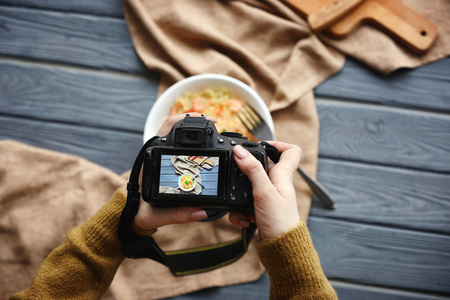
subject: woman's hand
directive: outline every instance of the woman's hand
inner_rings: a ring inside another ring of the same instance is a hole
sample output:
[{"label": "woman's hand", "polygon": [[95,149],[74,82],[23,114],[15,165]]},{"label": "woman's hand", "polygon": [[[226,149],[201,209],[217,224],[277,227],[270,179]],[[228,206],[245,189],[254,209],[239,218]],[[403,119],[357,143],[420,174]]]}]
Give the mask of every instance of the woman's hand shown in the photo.
[{"label": "woman's hand", "polygon": [[293,175],[300,161],[301,155],[301,150],[298,146],[279,142],[270,142],[270,144],[277,148],[281,154],[279,162],[277,164],[270,166],[267,174],[260,162],[244,148],[240,146],[234,147],[233,151],[235,156],[235,160],[240,170],[248,177],[252,184],[255,212],[254,220],[252,216],[248,216],[234,212],[230,214],[230,222],[238,226],[243,227],[249,226],[249,221],[255,221],[259,230],[260,238],[264,240],[272,239],[280,236],[284,233],[297,226],[300,221],[297,205],[295,190],[293,184]]},{"label": "woman's hand", "polygon": [[[198,207],[185,207],[163,208],[155,207],[144,201],[141,196],[138,212],[135,217],[135,225],[139,228],[145,230],[149,230],[161,227],[162,226],[172,224],[179,224],[192,222],[201,220],[208,217],[205,211]],[[185,118],[185,114],[174,116],[168,117],[157,133],[157,136],[166,136],[177,122]],[[198,117],[202,115],[198,113],[189,113],[189,116]],[[218,121],[210,117],[206,117],[207,119],[215,123]],[[139,184],[141,185],[142,174],[142,170]],[[124,187],[124,191],[126,195],[126,187]]]}]

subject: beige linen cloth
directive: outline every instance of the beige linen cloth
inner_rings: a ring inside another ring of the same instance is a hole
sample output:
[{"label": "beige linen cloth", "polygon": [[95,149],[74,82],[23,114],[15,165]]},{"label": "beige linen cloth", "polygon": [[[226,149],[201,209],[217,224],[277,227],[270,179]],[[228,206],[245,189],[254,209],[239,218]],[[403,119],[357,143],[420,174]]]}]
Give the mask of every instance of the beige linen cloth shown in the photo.
[{"label": "beige linen cloth", "polygon": [[[419,57],[412,54],[379,31],[363,26],[345,40],[337,41],[312,34],[305,21],[282,2],[275,0],[220,1],[216,0],[124,0],[125,15],[134,44],[139,55],[148,68],[161,72],[160,92],[175,82],[188,76],[205,73],[217,73],[229,75],[247,83],[261,95],[271,111],[275,124],[277,139],[299,145],[303,148],[302,165],[311,175],[316,176],[319,125],[312,89],[324,80],[341,69],[347,54],[385,73],[404,67],[414,67],[447,56],[450,51],[450,9],[448,0],[421,1],[417,0],[403,1],[409,6],[437,24],[439,31],[438,40],[429,52]],[[11,141],[2,141],[0,145],[0,228],[1,265],[0,270],[0,299],[29,285],[39,265],[49,252],[60,243],[71,228],[82,223],[102,205],[126,179],[80,158],[31,147]],[[208,287],[240,283],[258,279],[263,271],[252,243],[247,254],[239,261],[228,266],[208,273],[174,278],[166,267],[149,260],[126,260],[119,270],[105,299],[151,299],[168,297]],[[168,226],[160,229],[154,237],[165,251],[211,244],[231,239],[240,234],[239,229],[230,226],[225,218],[216,222]],[[297,174],[295,180],[300,215],[306,220],[310,206],[311,192]]]}]

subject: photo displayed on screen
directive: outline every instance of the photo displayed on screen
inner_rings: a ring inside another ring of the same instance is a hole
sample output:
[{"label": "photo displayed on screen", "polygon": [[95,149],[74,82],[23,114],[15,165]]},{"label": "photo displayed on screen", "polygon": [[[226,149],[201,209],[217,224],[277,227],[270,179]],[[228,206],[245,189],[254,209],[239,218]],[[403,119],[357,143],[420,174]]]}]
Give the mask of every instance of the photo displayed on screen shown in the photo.
[{"label": "photo displayed on screen", "polygon": [[160,183],[159,190],[159,194],[183,194],[192,195],[213,196],[217,196],[219,169],[219,157],[213,156],[161,155]]}]

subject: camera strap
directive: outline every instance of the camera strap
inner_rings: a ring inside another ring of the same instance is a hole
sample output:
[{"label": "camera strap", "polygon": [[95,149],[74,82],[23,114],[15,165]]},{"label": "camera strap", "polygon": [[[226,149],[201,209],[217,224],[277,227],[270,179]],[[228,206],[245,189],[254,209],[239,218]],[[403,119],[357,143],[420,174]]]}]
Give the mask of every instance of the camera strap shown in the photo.
[{"label": "camera strap", "polygon": [[138,211],[140,201],[139,182],[139,177],[143,162],[146,150],[153,141],[160,137],[154,137],[144,144],[134,162],[127,188],[128,191],[126,204],[121,215],[118,230],[119,238],[123,246],[126,256],[130,258],[149,258],[167,266],[175,276],[181,276],[195,274],[210,271],[225,266],[234,262],[241,258],[247,250],[250,241],[256,229],[256,225],[253,223],[248,227],[242,229],[242,234],[240,238],[230,241],[213,245],[196,248],[173,251],[163,251],[151,236],[140,236],[135,234],[132,230],[134,218]]}]

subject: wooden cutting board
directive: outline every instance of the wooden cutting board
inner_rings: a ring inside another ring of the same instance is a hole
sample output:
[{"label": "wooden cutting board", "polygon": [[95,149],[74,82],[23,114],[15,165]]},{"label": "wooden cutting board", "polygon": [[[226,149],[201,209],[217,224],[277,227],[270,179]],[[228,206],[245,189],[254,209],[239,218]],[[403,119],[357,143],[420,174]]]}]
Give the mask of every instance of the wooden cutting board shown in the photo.
[{"label": "wooden cutting board", "polygon": [[437,37],[438,31],[436,25],[406,6],[398,0],[283,0],[301,14],[307,17],[312,28],[318,31],[325,28],[325,32],[331,36],[339,39],[344,38],[350,34],[355,28],[364,23],[369,23],[374,25],[389,34],[389,35],[412,51],[419,54],[423,53],[431,47]]}]

